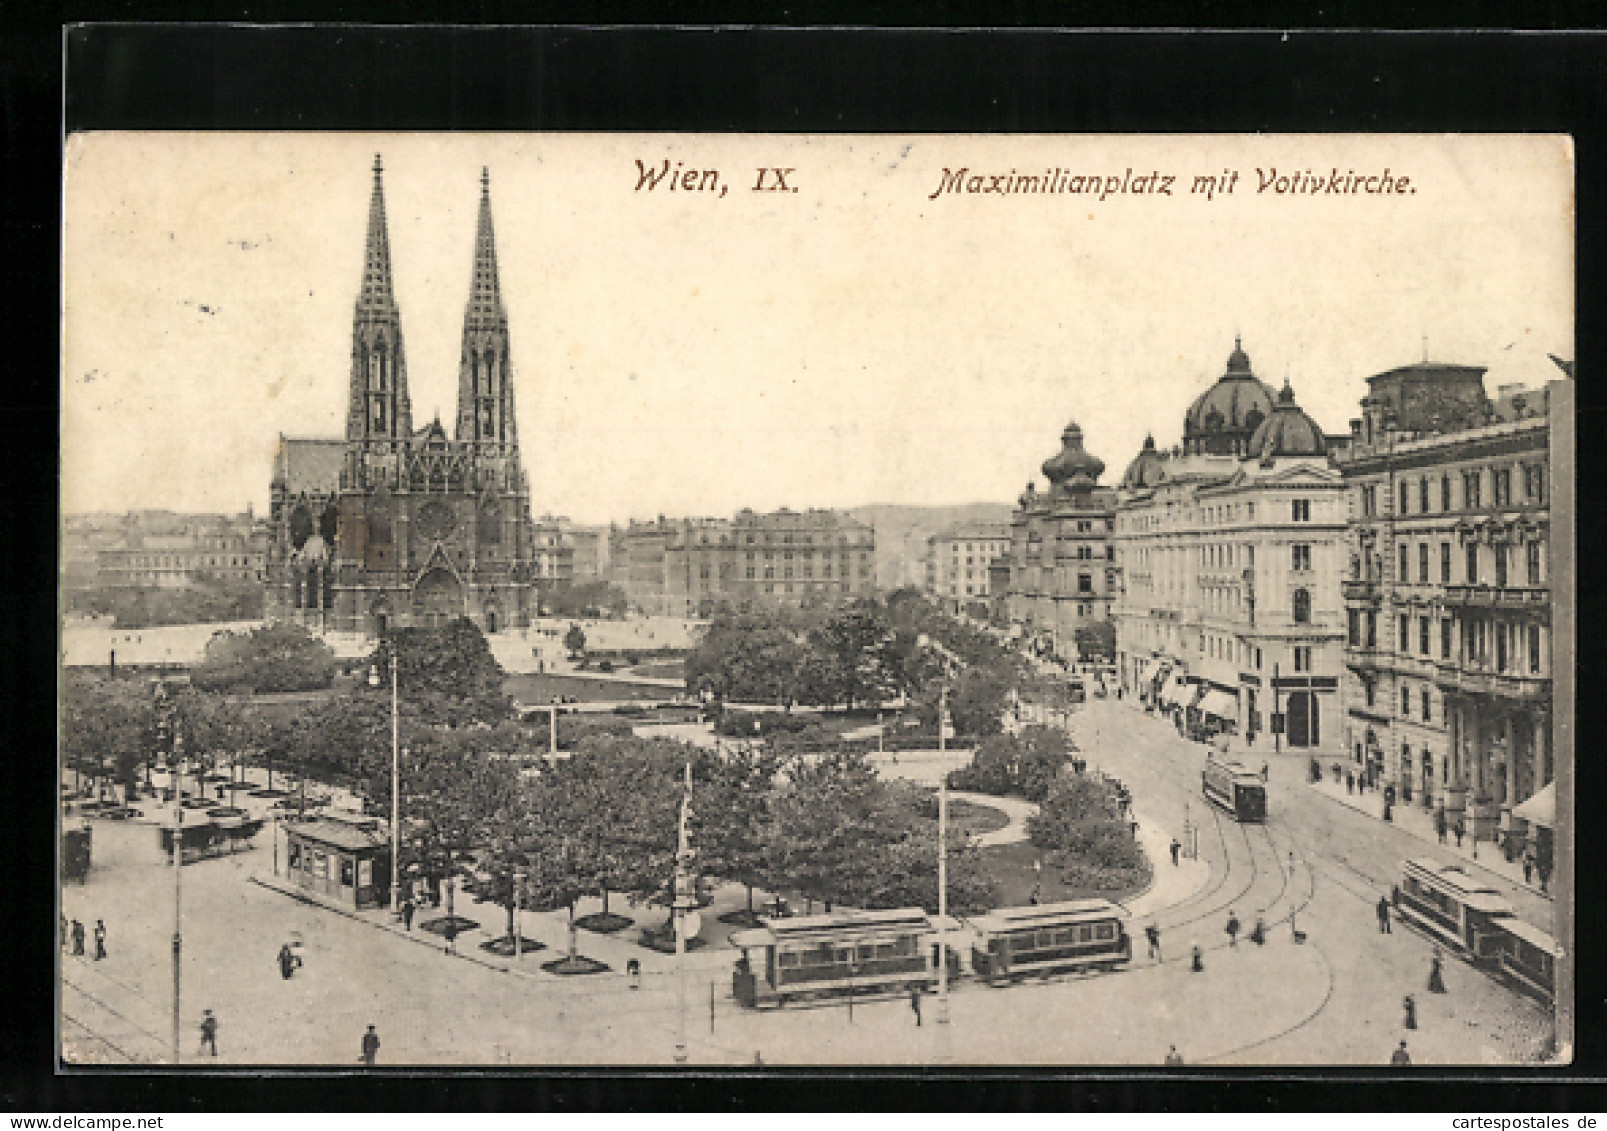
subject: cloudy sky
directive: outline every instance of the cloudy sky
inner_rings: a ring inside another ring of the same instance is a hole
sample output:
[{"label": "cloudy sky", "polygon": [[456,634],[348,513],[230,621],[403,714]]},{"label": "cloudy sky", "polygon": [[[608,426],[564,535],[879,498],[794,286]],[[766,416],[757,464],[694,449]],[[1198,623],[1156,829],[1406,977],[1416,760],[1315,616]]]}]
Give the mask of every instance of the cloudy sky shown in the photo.
[{"label": "cloudy sky", "polygon": [[[1075,418],[1113,481],[1150,431],[1163,446],[1178,442],[1185,406],[1221,373],[1237,333],[1264,381],[1290,380],[1301,403],[1330,431],[1344,431],[1371,373],[1428,357],[1489,367],[1487,387],[1555,378],[1547,353],[1573,357],[1572,162],[1567,141],[1553,137],[791,137],[672,135],[127,134],[74,136],[68,144],[64,246],[63,509],[265,509],[276,436],[341,435],[347,401],[352,310],[361,269],[373,154],[383,153],[392,256],[416,426],[438,413],[451,428],[481,169],[489,166],[504,298],[510,318],[520,436],[536,509],[589,521],[769,508],[1013,500]],[[1074,177],[1174,177],[1171,193],[939,193],[945,168],[985,178],[1061,170]],[[1272,172],[1376,176],[1386,169],[1415,191],[1385,195],[1257,191]],[[638,162],[657,168],[717,170],[725,193],[639,188]],[[1231,194],[1191,193],[1195,176],[1239,171]],[[751,192],[761,167],[789,167],[788,192]]]}]

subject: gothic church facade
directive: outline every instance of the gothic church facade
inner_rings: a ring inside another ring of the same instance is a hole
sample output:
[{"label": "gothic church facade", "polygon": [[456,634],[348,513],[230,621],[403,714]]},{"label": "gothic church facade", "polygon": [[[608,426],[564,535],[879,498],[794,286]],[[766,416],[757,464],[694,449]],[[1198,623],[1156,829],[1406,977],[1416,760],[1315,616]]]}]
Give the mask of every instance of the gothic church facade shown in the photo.
[{"label": "gothic church facade", "polygon": [[344,438],[279,437],[272,478],[267,602],[269,616],[319,629],[382,634],[392,627],[437,625],[466,616],[488,632],[527,626],[536,608],[529,485],[519,457],[507,318],[500,291],[487,173],[483,173],[471,288],[463,325],[457,413],[451,439],[438,419],[414,430],[400,315],[394,298],[380,159],[376,156],[362,281],[354,313],[348,413]]}]

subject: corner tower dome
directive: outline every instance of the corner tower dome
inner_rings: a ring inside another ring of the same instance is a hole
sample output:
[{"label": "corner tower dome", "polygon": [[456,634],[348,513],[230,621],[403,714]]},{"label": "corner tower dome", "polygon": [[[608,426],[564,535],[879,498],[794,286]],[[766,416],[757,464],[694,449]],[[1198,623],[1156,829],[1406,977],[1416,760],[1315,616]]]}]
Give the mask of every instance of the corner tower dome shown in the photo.
[{"label": "corner tower dome", "polygon": [[1105,468],[1104,462],[1083,449],[1083,432],[1075,422],[1070,422],[1062,433],[1062,450],[1042,465],[1042,471],[1051,484],[1051,489],[1072,491],[1093,489]]},{"label": "corner tower dome", "polygon": [[1146,440],[1140,452],[1128,466],[1121,482],[1122,487],[1128,489],[1137,489],[1155,486],[1164,478],[1164,457],[1157,450],[1152,434],[1146,436]]},{"label": "corner tower dome", "polygon": [[1185,455],[1205,454],[1245,456],[1249,450],[1249,442],[1256,429],[1271,414],[1274,404],[1273,390],[1254,375],[1250,360],[1242,348],[1242,342],[1236,337],[1234,350],[1230,355],[1225,372],[1213,386],[1195,400],[1186,413],[1183,432]]},{"label": "corner tower dome", "polygon": [[1257,428],[1250,442],[1249,456],[1267,461],[1286,456],[1321,456],[1327,453],[1325,434],[1315,421],[1296,404],[1292,389],[1287,382],[1279,393],[1273,414]]}]

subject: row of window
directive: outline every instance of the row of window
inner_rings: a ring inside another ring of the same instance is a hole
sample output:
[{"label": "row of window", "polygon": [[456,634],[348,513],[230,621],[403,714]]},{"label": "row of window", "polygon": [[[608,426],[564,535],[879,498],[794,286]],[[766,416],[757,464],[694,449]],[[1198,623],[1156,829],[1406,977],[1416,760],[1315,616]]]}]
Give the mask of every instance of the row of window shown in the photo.
[{"label": "row of window", "polygon": [[[1522,503],[1536,506],[1545,504],[1545,465],[1541,463],[1525,463],[1514,466],[1463,470],[1459,476],[1460,493],[1453,496],[1453,485],[1458,483],[1451,474],[1441,474],[1436,484],[1426,475],[1414,480],[1403,478],[1397,484],[1396,514],[1404,515],[1414,513],[1448,512],[1458,508],[1471,511],[1487,504],[1500,507]],[[1380,515],[1379,486],[1363,485],[1360,490],[1361,511],[1364,516]],[[1521,489],[1521,494],[1515,494],[1514,487]]]},{"label": "row of window", "polygon": [[[1518,624],[1507,621],[1476,617],[1465,621],[1462,661],[1479,666],[1493,666],[1497,672],[1517,674],[1525,661],[1528,675],[1542,674],[1542,633],[1539,624]],[[1434,617],[1402,613],[1398,618],[1397,652],[1404,655],[1416,654],[1425,658],[1431,657]],[[1377,617],[1375,612],[1352,609],[1348,611],[1347,639],[1350,647],[1377,648]],[[1438,660],[1452,661],[1454,648],[1453,617],[1439,617]]]},{"label": "row of window", "polygon": [[[1237,662],[1241,666],[1252,666],[1256,671],[1263,670],[1263,652],[1261,648],[1252,646],[1242,640],[1207,633],[1201,635],[1198,646],[1200,652],[1213,658]],[[1292,648],[1293,671],[1297,673],[1310,673],[1313,669],[1313,647],[1305,645],[1297,645]]]},{"label": "row of window", "polygon": [[[1505,588],[1513,581],[1509,564],[1512,547],[1505,544],[1492,544],[1488,548],[1493,568],[1490,576],[1492,585]],[[1469,543],[1464,548],[1463,584],[1472,585],[1482,584],[1485,576],[1479,567],[1484,556],[1478,543]],[[1524,544],[1527,585],[1534,586],[1543,584],[1542,553],[1541,543],[1537,540]],[[1452,584],[1453,549],[1449,540],[1438,543],[1438,583],[1447,585]],[[1425,541],[1417,543],[1416,552],[1417,563],[1416,580],[1419,584],[1431,584],[1431,544]],[[1402,583],[1411,583],[1411,545],[1404,541],[1399,544],[1398,576]]]}]

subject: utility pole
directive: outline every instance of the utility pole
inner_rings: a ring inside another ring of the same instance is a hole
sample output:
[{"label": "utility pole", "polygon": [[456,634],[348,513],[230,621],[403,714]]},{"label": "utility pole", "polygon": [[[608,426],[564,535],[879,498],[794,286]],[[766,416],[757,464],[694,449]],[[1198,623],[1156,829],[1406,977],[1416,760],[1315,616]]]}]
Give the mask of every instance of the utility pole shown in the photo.
[{"label": "utility pole", "polygon": [[1279,663],[1275,661],[1272,681],[1275,755],[1281,753],[1281,740],[1288,721],[1282,717],[1280,708],[1279,685],[1279,678],[1280,668]]},{"label": "utility pole", "polygon": [[173,864],[174,870],[174,927],[171,946],[172,956],[171,1057],[175,1066],[180,1063],[181,979],[182,938],[181,934],[182,858],[182,819],[183,815],[182,792],[182,735],[174,734],[175,781],[180,783],[174,792]]},{"label": "utility pole", "polygon": [[685,786],[679,816],[677,863],[674,881],[673,915],[675,936],[678,992],[677,1025],[677,1039],[674,1055],[674,1063],[683,1065],[687,1063],[687,1049],[686,920],[689,910],[695,907],[694,879],[690,867],[692,854],[688,838],[688,832],[692,787],[692,769],[689,761],[685,768]]},{"label": "utility pole", "polygon": [[948,688],[946,680],[940,690],[939,729],[940,761],[938,875],[939,995],[936,1020],[943,1035],[944,1053],[949,1039],[949,1002],[947,908],[947,860],[946,845],[948,825],[948,802],[946,757],[947,717],[947,698]]}]

